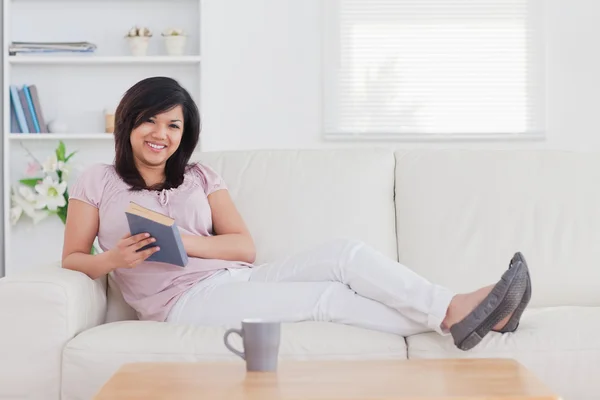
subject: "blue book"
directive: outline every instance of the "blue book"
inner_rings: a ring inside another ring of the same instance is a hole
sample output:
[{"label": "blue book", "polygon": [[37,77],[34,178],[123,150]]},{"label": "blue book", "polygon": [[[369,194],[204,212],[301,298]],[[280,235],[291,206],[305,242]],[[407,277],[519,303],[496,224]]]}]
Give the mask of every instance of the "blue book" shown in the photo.
[{"label": "blue book", "polygon": [[154,246],[159,246],[161,249],[153,254],[145,260],[150,261],[167,263],[185,267],[188,262],[188,257],[183,245],[181,237],[178,228],[173,219],[165,215],[141,206],[131,201],[126,213],[131,235],[143,233],[148,233],[157,240],[137,251],[141,251]]},{"label": "blue book", "polygon": [[29,133],[27,123],[24,112],[19,96],[19,90],[16,85],[10,85],[9,90],[10,88],[10,97],[11,103],[14,108],[17,119],[18,125],[19,125],[20,133]]},{"label": "blue book", "polygon": [[30,90],[28,86],[24,84],[23,88],[29,111],[32,117],[32,119],[34,126],[34,131],[35,133],[39,133],[41,132],[40,127],[34,106]]},{"label": "blue book", "polygon": [[20,131],[17,118],[15,109],[11,102],[10,109],[11,118],[10,125],[10,132],[13,133],[19,133]]}]

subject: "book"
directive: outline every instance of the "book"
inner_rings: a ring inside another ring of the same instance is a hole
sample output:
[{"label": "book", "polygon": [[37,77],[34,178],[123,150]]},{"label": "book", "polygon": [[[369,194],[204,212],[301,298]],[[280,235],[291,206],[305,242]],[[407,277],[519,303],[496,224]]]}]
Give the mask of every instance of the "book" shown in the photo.
[{"label": "book", "polygon": [[174,219],[158,212],[148,209],[131,201],[128,207],[126,213],[131,235],[143,233],[148,233],[157,240],[137,251],[141,251],[154,246],[159,246],[160,250],[152,254],[146,261],[151,261],[167,263],[185,267],[188,262],[188,257],[183,245],[180,233]]},{"label": "book", "polygon": [[23,110],[29,133],[35,133],[35,129],[34,116],[31,111],[29,107],[24,88],[18,89],[18,93],[21,104]]},{"label": "book", "polygon": [[10,98],[11,104],[14,108],[20,132],[14,132],[17,133],[29,133],[27,123],[23,109],[21,103],[19,96],[19,90],[16,85],[11,84],[9,88],[10,90]]},{"label": "book", "polygon": [[34,128],[34,132],[37,133],[41,133],[40,127],[34,106],[33,101],[29,87],[30,86],[24,85],[23,87],[23,91],[25,95],[25,97],[27,101],[27,105],[32,117]]},{"label": "book", "polygon": [[9,46],[9,55],[14,56],[18,54],[54,53],[94,53],[98,47],[94,44],[89,42],[12,42]]},{"label": "book", "polygon": [[48,133],[47,125],[44,118],[41,106],[38,92],[37,88],[35,84],[27,86],[30,93],[34,108],[37,121],[40,129],[40,133]]},{"label": "book", "polygon": [[14,107],[11,102],[10,109],[11,118],[10,123],[10,132],[13,133],[20,133],[20,129],[18,123],[16,112]]}]

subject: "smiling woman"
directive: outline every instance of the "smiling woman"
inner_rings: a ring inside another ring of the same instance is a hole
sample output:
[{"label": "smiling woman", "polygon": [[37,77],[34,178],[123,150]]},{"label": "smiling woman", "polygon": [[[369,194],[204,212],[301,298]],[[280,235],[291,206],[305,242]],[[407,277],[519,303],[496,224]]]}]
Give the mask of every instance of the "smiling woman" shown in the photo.
[{"label": "smiling woman", "polygon": [[[521,253],[516,253],[498,282],[469,293],[456,294],[448,289],[429,281],[360,241],[342,240],[326,242],[312,249],[261,265],[255,265],[255,247],[252,237],[221,176],[203,163],[187,164],[199,138],[199,117],[197,108],[187,92],[173,79],[157,77],[141,81],[126,92],[116,112],[115,129],[117,151],[115,165],[96,165],[80,176],[70,192],[71,204],[68,211],[63,252],[63,267],[83,272],[93,279],[111,273],[128,304],[137,311],[138,319],[197,325],[231,325],[246,317],[294,322],[309,320],[337,322],[408,336],[429,331],[452,335],[456,346],[463,350],[472,349],[489,331],[510,332],[516,330],[531,293],[527,264]],[[130,234],[125,212],[131,202],[171,217],[177,226],[188,261],[186,267],[148,260],[155,251],[172,251],[160,248],[148,234]],[[97,235],[103,254],[89,255],[89,249]]]},{"label": "smiling woman", "polygon": [[[202,163],[188,163],[198,142],[200,131],[200,116],[196,105],[186,89],[173,79],[166,77],[152,77],[140,81],[126,91],[115,113],[115,161],[113,165],[99,164],[87,168],[78,178],[69,193],[70,202],[66,223],[62,267],[83,272],[93,279],[111,273],[128,303],[136,310],[141,319],[163,320],[174,303],[189,287],[220,270],[247,267],[254,261],[254,244],[244,222],[234,206],[225,184],[217,173]],[[125,213],[130,202],[171,217],[176,221],[189,261],[185,268],[174,265],[146,260],[155,251],[171,251],[157,247],[154,238],[142,234],[131,236]],[[95,256],[89,255],[89,250],[96,237],[103,252]]]},{"label": "smiling woman", "polygon": [[[182,109],[179,104],[173,108],[160,114],[151,117],[144,121],[131,132],[130,139],[131,146],[133,150],[134,158],[137,168],[144,167],[160,166],[164,164],[177,149],[181,141],[183,120]],[[165,178],[161,176],[155,176],[156,182],[151,182],[149,186],[161,185]]]},{"label": "smiling woman", "polygon": [[182,183],[187,163],[198,142],[200,121],[197,106],[187,91],[171,78],[161,77],[152,77],[138,82],[126,92],[116,111],[115,126],[116,170],[126,183],[130,184],[133,189],[169,189],[177,187]]}]

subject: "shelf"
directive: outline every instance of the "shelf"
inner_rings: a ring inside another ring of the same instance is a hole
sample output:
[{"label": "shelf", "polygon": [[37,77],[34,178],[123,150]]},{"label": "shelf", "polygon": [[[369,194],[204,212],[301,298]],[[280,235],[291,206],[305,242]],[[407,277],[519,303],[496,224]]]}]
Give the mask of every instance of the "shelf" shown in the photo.
[{"label": "shelf", "polygon": [[58,134],[50,133],[19,134],[11,133],[8,137],[13,140],[81,140],[113,140],[114,138],[113,134],[107,133],[89,133],[87,134],[83,133],[79,134],[73,133]]},{"label": "shelf", "polygon": [[64,64],[68,65],[79,64],[90,65],[115,64],[199,64],[201,59],[200,56],[105,56],[88,55],[68,56],[44,56],[22,55],[12,56],[7,57],[10,64],[47,65],[53,65]]},{"label": "shelf", "polygon": [[[49,258],[60,257],[64,227],[58,218],[52,217],[34,226],[28,217],[24,217],[23,226],[11,225],[11,184],[18,178],[25,177],[24,170],[34,157],[42,161],[54,153],[59,142],[64,142],[69,152],[77,150],[76,163],[83,165],[69,179],[76,179],[86,165],[97,163],[110,163],[115,153],[115,135],[105,132],[105,115],[108,109],[114,111],[129,88],[144,79],[156,76],[172,77],[184,87],[201,108],[201,100],[204,60],[201,33],[205,30],[201,21],[204,15],[203,2],[199,0],[4,0],[0,6],[0,30],[3,34],[4,55],[1,59],[3,89],[2,126],[4,146],[2,152],[3,174],[3,222],[0,226],[0,276],[18,274],[28,265],[43,264]],[[24,85],[35,85],[44,122],[61,121],[65,127],[62,133],[20,133],[18,128],[12,130],[11,85],[16,85],[20,91]],[[29,53],[7,54],[12,41],[33,42],[38,41],[91,42],[97,46],[97,51],[88,53],[65,52]],[[135,25],[149,27],[154,35],[150,41],[147,56],[133,56],[125,35]],[[170,56],[161,33],[169,27],[182,28],[188,36],[185,52],[180,56]],[[33,246],[39,251],[32,252]]]}]

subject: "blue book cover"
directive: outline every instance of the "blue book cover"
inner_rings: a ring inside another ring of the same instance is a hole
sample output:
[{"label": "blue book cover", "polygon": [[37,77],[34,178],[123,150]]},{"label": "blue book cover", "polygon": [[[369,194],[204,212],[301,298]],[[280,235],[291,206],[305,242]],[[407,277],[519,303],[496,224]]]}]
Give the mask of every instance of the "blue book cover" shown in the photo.
[{"label": "blue book cover", "polygon": [[22,88],[18,92],[19,97],[25,118],[28,128],[29,133],[35,133],[35,128],[33,120],[33,116],[30,111],[27,101],[26,97],[25,92]]},{"label": "blue book cover", "polygon": [[24,92],[28,107],[31,114],[34,126],[34,132],[36,133],[40,133],[40,127],[34,106],[32,98],[29,87],[25,84],[23,87],[23,92]]},{"label": "blue book cover", "polygon": [[148,233],[157,240],[137,251],[142,251],[150,247],[159,246],[161,249],[153,254],[145,260],[150,261],[167,263],[185,267],[188,262],[188,257],[183,245],[180,234],[174,219],[152,210],[143,207],[131,201],[126,213],[131,235],[143,233]]},{"label": "blue book cover", "polygon": [[[22,107],[19,96],[19,91],[16,85],[10,85],[10,96],[11,104],[13,105],[17,119],[18,125],[19,125],[20,133],[29,133],[28,127],[23,108]],[[14,133],[19,133],[18,131]]]},{"label": "blue book cover", "polygon": [[13,133],[19,133],[20,131],[16,114],[14,106],[13,106],[11,102],[10,109],[11,118],[10,125],[10,132]]}]

